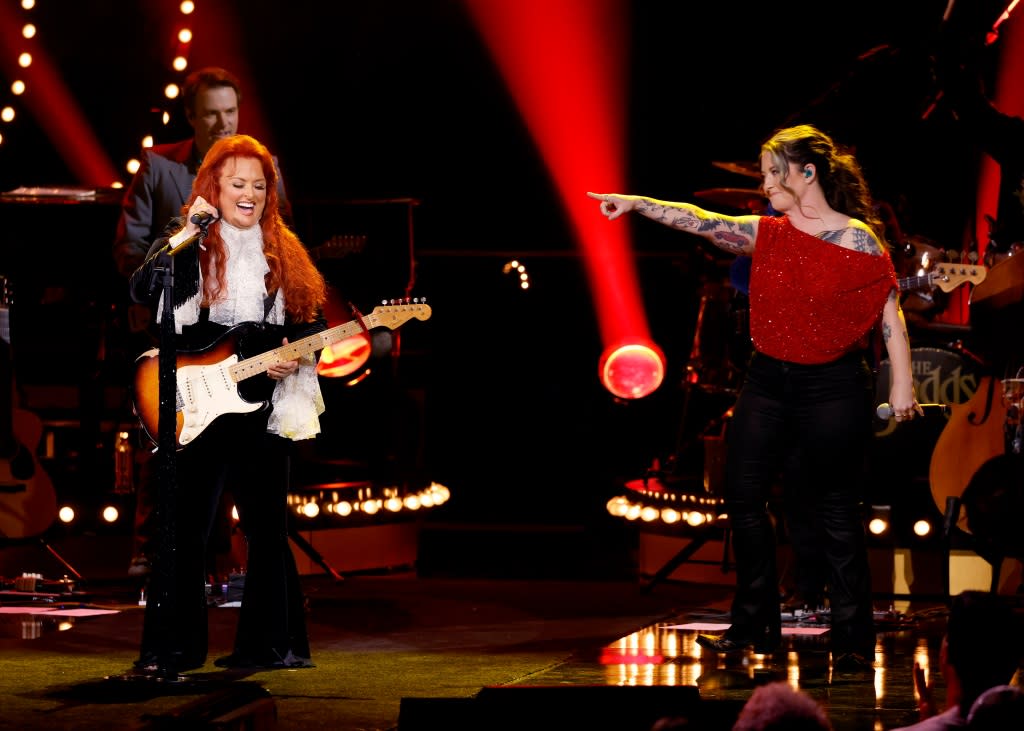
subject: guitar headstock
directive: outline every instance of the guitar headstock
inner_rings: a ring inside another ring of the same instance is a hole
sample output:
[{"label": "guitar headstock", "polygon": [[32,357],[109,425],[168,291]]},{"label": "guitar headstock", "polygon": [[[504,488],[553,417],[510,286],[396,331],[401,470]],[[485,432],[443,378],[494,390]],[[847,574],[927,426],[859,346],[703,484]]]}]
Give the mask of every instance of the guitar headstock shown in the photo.
[{"label": "guitar headstock", "polygon": [[986,279],[987,269],[984,265],[956,263],[939,263],[927,274],[930,282],[945,292],[950,292],[959,286],[968,282],[977,286]]},{"label": "guitar headstock", "polygon": [[425,298],[406,299],[386,301],[373,309],[371,315],[380,325],[394,328],[412,319],[424,321],[431,317],[431,307],[425,303]]}]

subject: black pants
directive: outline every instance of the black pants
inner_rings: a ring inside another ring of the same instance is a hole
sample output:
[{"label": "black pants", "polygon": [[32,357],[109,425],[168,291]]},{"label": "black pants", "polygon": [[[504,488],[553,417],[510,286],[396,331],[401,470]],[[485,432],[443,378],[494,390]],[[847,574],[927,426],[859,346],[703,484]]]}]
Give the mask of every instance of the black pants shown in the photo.
[{"label": "black pants", "polygon": [[246,580],[234,646],[234,654],[261,665],[291,657],[310,658],[305,612],[305,601],[289,540],[287,504],[291,442],[266,433],[266,414],[230,414],[219,417],[197,440],[175,455],[176,481],[158,503],[158,512],[168,505],[172,511],[173,529],[161,533],[161,543],[151,580],[144,625],[141,658],[154,657],[175,668],[201,667],[208,655],[207,601],[205,592],[207,547],[223,489],[229,489],[238,509],[241,527],[247,542]]},{"label": "black pants", "polygon": [[862,354],[851,354],[831,363],[809,366],[787,363],[756,352],[752,357],[727,436],[728,450],[724,496],[731,524],[738,583],[731,611],[731,634],[742,639],[758,637],[780,624],[775,530],[766,507],[773,487],[794,453],[799,460],[805,499],[829,569],[829,599],[832,623],[831,638],[833,652],[873,653],[875,639],[871,587],[863,521],[862,497],[867,449],[870,440],[874,386],[870,371]]}]

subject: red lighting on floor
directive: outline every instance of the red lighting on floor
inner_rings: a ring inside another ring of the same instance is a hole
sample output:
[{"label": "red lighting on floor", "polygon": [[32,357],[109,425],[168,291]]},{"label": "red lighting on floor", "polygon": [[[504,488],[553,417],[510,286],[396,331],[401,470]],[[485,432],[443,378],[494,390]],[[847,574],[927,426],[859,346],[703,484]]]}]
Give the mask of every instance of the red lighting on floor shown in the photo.
[{"label": "red lighting on floor", "polygon": [[659,654],[650,655],[643,653],[623,653],[617,650],[610,648],[604,648],[601,653],[599,660],[602,665],[659,665],[664,663],[665,659],[663,655]]}]

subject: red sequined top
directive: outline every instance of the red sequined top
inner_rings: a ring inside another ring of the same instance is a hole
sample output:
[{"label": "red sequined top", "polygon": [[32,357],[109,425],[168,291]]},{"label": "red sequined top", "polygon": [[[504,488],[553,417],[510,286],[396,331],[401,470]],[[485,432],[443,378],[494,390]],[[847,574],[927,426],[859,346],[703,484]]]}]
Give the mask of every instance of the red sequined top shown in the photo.
[{"label": "red sequined top", "polygon": [[891,290],[898,287],[891,257],[852,250],[810,235],[795,228],[786,217],[760,217],[750,276],[750,332],[753,345],[758,351],[780,360],[804,364],[817,364],[833,361],[854,350],[867,347],[871,330],[879,323],[884,305]]}]

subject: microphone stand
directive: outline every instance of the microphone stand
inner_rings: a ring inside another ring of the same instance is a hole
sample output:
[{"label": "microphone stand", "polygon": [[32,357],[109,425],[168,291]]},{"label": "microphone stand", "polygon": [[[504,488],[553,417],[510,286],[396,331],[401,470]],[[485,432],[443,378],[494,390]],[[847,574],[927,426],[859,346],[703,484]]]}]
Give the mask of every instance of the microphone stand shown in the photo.
[{"label": "microphone stand", "polygon": [[157,556],[150,581],[144,620],[142,647],[154,656],[156,669],[145,676],[158,681],[182,682],[187,678],[179,674],[172,647],[172,638],[177,638],[182,630],[174,626],[174,617],[179,614],[178,606],[182,599],[176,570],[177,542],[176,518],[177,496],[176,462],[177,440],[177,401],[174,299],[174,256],[189,246],[201,244],[207,234],[209,219],[197,234],[173,249],[168,248],[157,255],[159,259],[154,266],[154,285],[159,278],[163,290],[162,311],[160,326],[158,364],[159,400],[158,404],[157,501],[159,536]]}]

